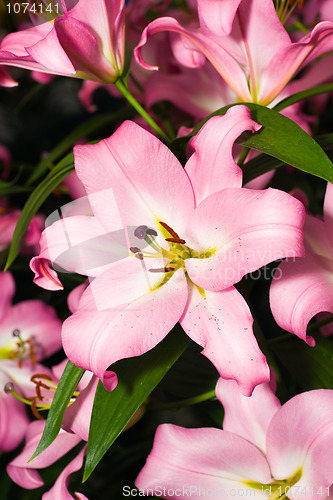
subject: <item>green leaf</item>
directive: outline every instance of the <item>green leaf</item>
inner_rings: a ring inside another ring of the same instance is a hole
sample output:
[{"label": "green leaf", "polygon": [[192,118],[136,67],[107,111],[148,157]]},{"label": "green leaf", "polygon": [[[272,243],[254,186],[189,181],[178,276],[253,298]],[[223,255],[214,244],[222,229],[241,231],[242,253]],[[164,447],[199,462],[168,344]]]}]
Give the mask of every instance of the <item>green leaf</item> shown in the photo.
[{"label": "green leaf", "polygon": [[121,121],[130,116],[133,111],[122,108],[122,109],[116,112],[95,115],[89,118],[88,120],[81,124],[69,134],[44,158],[40,162],[36,167],[26,183],[32,184],[52,166],[54,162],[73,146],[78,140],[105,126],[105,125],[114,123],[118,121]]},{"label": "green leaf", "polygon": [[320,85],[294,94],[284,99],[274,106],[274,111],[280,111],[294,104],[310,97],[314,97],[314,96],[333,91],[333,82],[328,84]]},{"label": "green leaf", "polygon": [[104,455],[128,423],[131,418],[190,343],[189,339],[182,330],[175,328],[165,339],[152,350],[145,354],[134,358],[126,359],[117,362],[110,368],[118,375],[118,385],[112,392],[108,392],[100,382],[97,389],[92,413],[83,482],[88,478]]},{"label": "green leaf", "polygon": [[71,153],[63,159],[33,191],[25,204],[16,225],[8,255],[5,270],[7,270],[17,256],[19,252],[21,244],[32,217],[36,214],[40,207],[52,192],[61,182],[65,178],[74,170],[74,164],[73,153]]},{"label": "green leaf", "polygon": [[34,459],[48,447],[54,440],[57,436],[61,428],[64,413],[66,409],[74,391],[83,375],[85,370],[76,366],[69,361],[68,361],[62,375],[55,393],[48,415],[45,428],[41,439],[36,450],[30,460]]},{"label": "green leaf", "polygon": [[[257,133],[246,133],[241,135],[236,142],[244,147],[251,148],[269,155],[279,160],[281,165],[285,163],[290,165],[300,170],[311,174],[333,183],[333,164],[318,143],[300,127],[293,121],[274,110],[252,103],[239,103],[247,106],[251,111],[252,119],[263,126]],[[184,148],[188,140],[197,133],[204,124],[210,117],[218,115],[224,115],[231,106],[227,106],[215,112],[197,125],[190,135],[175,140],[172,145],[174,149]],[[243,168],[245,173],[248,167],[246,163]],[[254,177],[248,174],[247,181]],[[252,163],[252,166],[256,164],[255,158]]]},{"label": "green leaf", "polygon": [[328,339],[321,337],[317,338],[315,347],[310,347],[302,340],[296,337],[284,340],[271,344],[271,348],[299,386],[304,390],[320,389],[321,388],[333,389],[333,343]]},{"label": "green leaf", "polygon": [[24,186],[16,185],[12,182],[8,182],[0,180],[0,195],[9,195],[23,193],[31,192],[32,188]]}]

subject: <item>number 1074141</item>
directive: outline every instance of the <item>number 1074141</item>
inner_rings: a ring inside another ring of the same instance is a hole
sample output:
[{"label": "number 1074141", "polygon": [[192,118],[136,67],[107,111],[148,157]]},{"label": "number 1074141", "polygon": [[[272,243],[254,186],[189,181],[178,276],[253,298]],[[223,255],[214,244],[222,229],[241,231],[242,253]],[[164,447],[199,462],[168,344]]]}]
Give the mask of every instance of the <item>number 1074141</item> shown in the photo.
[{"label": "number 1074141", "polygon": [[10,3],[6,4],[7,10],[8,8],[8,13],[23,14],[29,13],[38,14],[50,14],[52,13],[59,14],[59,4],[51,2],[49,3],[37,3],[24,2],[20,3],[19,1],[14,3]]}]

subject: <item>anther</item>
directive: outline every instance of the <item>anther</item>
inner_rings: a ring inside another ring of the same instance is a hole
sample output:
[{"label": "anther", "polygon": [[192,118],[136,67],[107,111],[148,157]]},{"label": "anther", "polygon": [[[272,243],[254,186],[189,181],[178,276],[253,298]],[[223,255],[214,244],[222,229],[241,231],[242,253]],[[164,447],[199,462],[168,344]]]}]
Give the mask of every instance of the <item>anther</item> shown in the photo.
[{"label": "anther", "polygon": [[134,235],[139,239],[144,239],[146,236],[148,228],[146,225],[139,225],[134,231]]},{"label": "anther", "polygon": [[185,240],[178,237],[179,238],[165,238],[166,241],[171,242],[182,244],[185,244],[186,242]]},{"label": "anther", "polygon": [[164,272],[163,273],[167,272],[171,272],[175,270],[174,268],[170,267],[165,267],[163,268],[154,268],[148,269],[149,272],[158,273]]},{"label": "anther", "polygon": [[7,394],[12,393],[13,390],[14,392],[14,384],[11,382],[9,382],[5,384],[4,388],[4,392]]},{"label": "anther", "polygon": [[179,236],[169,225],[162,221],[159,221],[159,224],[165,229],[166,229],[171,236],[171,238],[165,238],[165,240],[169,242],[173,242],[177,243],[184,244],[187,242],[179,237]]},{"label": "anther", "polygon": [[134,256],[140,260],[143,260],[143,254],[142,254],[140,249],[137,247],[130,247],[130,251],[134,254]]},{"label": "anther", "polygon": [[152,228],[148,228],[146,232],[146,234],[152,236],[156,236],[154,237],[158,236],[158,235],[157,231]]},{"label": "anther", "polygon": [[21,333],[19,329],[14,329],[12,333],[13,336],[20,336]]}]

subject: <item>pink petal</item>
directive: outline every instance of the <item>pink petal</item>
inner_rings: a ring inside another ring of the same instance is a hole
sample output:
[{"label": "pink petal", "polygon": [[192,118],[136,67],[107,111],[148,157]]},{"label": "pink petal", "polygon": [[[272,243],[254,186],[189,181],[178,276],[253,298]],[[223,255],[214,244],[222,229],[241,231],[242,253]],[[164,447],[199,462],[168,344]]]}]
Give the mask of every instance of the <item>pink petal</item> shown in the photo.
[{"label": "pink petal", "polygon": [[212,118],[203,126],[199,132],[190,143],[195,151],[186,164],[185,170],[189,177],[194,191],[197,205],[205,198],[211,194],[229,187],[241,187],[242,183],[242,172],[233,159],[232,150],[235,140],[246,130],[257,131],[262,127],[254,122],[251,118],[250,110],[245,106],[236,106],[229,109],[224,116],[217,116]]},{"label": "pink petal", "polygon": [[279,401],[273,392],[268,382],[257,385],[254,389],[251,397],[245,397],[239,390],[236,383],[232,380],[225,380],[221,378],[217,381],[216,390],[216,395],[224,407],[223,429],[236,434],[246,439],[255,445],[265,453],[266,449],[266,436],[268,427],[275,413],[280,409],[281,405]]},{"label": "pink petal", "polygon": [[275,53],[267,67],[265,78],[262,81],[262,85],[258,97],[259,102],[266,104],[272,100],[287,84],[302,65],[309,64],[310,62],[324,53],[332,50],[333,44],[333,23],[329,22],[323,22],[316,25],[312,32],[304,37],[298,42],[289,45]]},{"label": "pink petal", "polygon": [[3,317],[10,309],[12,300],[15,293],[15,282],[10,272],[0,272],[0,317]]},{"label": "pink petal", "polygon": [[61,429],[59,434],[49,447],[33,460],[29,461],[31,457],[36,449],[41,437],[45,425],[45,421],[35,421],[30,424],[26,437],[26,444],[23,450],[7,467],[7,471],[12,480],[24,488],[29,489],[37,488],[43,484],[36,469],[48,467],[74,447],[82,440],[74,434],[68,433]]},{"label": "pink petal", "polygon": [[205,199],[197,208],[184,235],[188,246],[198,251],[205,252],[209,250],[213,252],[212,258],[190,258],[185,261],[186,268],[190,278],[194,283],[207,290],[220,290],[228,287],[236,283],[246,274],[254,271],[272,261],[288,256],[298,256],[304,254],[302,228],[304,220],[304,206],[297,200],[291,196],[279,190],[269,189],[262,191],[249,190],[244,188],[229,188],[212,195]]},{"label": "pink petal", "polygon": [[[185,307],[187,296],[187,285],[185,275],[181,269],[175,272],[171,279],[155,290],[152,288],[156,282],[156,273],[147,273],[142,267],[142,262],[134,258],[130,258],[123,261],[116,263],[106,272],[94,280],[81,297],[78,310],[64,322],[62,335],[64,349],[68,358],[75,364],[93,372],[103,381],[107,383],[106,377],[112,372],[104,373],[108,367],[117,360],[139,355],[150,350],[161,341],[178,321]],[[114,385],[114,381],[110,380],[108,386]]]},{"label": "pink petal", "polygon": [[270,291],[270,306],[275,319],[282,328],[288,331],[292,332],[312,346],[316,344],[312,337],[306,335],[306,330],[309,320],[318,313],[325,311],[333,313],[333,299],[332,270],[328,270],[325,260],[308,251],[304,259],[297,259],[283,262],[278,268],[273,279]]},{"label": "pink petal", "polygon": [[90,31],[95,34],[101,46],[101,50],[104,55],[112,64],[114,68],[122,68],[124,57],[124,10],[125,0],[95,0],[93,3],[89,0],[82,0],[69,12],[69,16],[76,19],[89,27]]},{"label": "pink petal", "polygon": [[333,231],[333,184],[328,182],[327,185],[325,197],[324,202],[324,209],[323,207],[325,224],[327,224],[330,229],[330,230],[326,232],[332,233]]},{"label": "pink petal", "polygon": [[[72,473],[77,471],[81,469],[86,449],[84,447],[80,452],[63,470],[58,477],[52,488],[47,492],[42,495],[42,500],[73,500],[72,495],[68,492],[67,485],[68,487],[69,478]],[[82,495],[81,497],[82,499],[87,498]]]},{"label": "pink petal", "polygon": [[[202,498],[207,491],[207,496],[213,496],[211,492],[229,492],[234,488],[243,490],[244,495],[256,496],[255,490],[244,484],[247,481],[257,481],[261,483],[267,483],[271,481],[269,467],[263,454],[253,445],[244,439],[234,434],[214,428],[186,429],[169,424],[159,425],[155,436],[154,445],[145,465],[135,482],[136,486],[141,490],[158,493],[158,488],[166,488],[166,493],[162,496],[171,499],[190,497],[196,499]],[[262,491],[257,490],[257,496],[262,495]]]},{"label": "pink petal", "polygon": [[248,86],[247,78],[235,57],[228,52],[228,50],[221,46],[220,40],[213,36],[205,36],[199,29],[198,31],[183,28],[174,18],[165,17],[157,19],[148,25],[143,32],[139,43],[134,50],[134,54],[137,61],[144,69],[155,70],[159,67],[148,65],[142,57],[142,47],[146,44],[149,37],[156,33],[163,31],[171,31],[179,34],[186,38],[182,46],[182,51],[178,45],[178,60],[188,67],[195,67],[202,66],[204,62],[202,55],[207,58],[235,92],[241,101],[252,101]]},{"label": "pink petal", "polygon": [[18,83],[14,80],[12,78],[3,67],[0,66],[0,86],[7,87],[14,87],[18,85]]},{"label": "pink petal", "polygon": [[[58,220],[44,230],[40,242],[40,255],[32,259],[30,265],[35,274],[35,283],[44,287],[49,286],[54,282],[46,278],[40,266],[46,261],[56,264],[66,272],[74,272],[88,276],[95,276],[101,273],[113,262],[123,259],[129,255],[129,247],[122,223],[114,217],[113,231],[107,232],[95,216],[72,216]],[[109,223],[110,227],[112,218],[110,213]],[[112,204],[109,197],[109,206]]]},{"label": "pink petal", "polygon": [[13,54],[18,57],[25,57],[29,54],[26,50],[27,47],[30,47],[36,44],[51,32],[53,28],[53,24],[45,22],[38,26],[12,33],[5,36],[0,45],[1,51],[9,52]]},{"label": "pink petal", "polygon": [[5,394],[0,392],[0,451],[7,452],[13,450],[20,444],[24,437],[27,427],[29,424],[29,420],[27,416],[25,405],[10,394]]},{"label": "pink petal", "polygon": [[250,396],[255,386],[269,380],[269,370],[264,356],[258,346],[252,330],[253,319],[245,301],[238,291],[232,287],[220,292],[204,292],[204,296],[192,285],[188,302],[180,323],[189,337],[204,348],[202,352],[215,366],[222,378],[236,380],[240,390],[245,396]]},{"label": "pink petal", "polygon": [[[117,66],[114,67],[104,56],[101,50],[98,38],[94,32],[87,25],[72,17],[65,15],[55,20],[54,26],[60,43],[77,72],[82,72],[95,78],[110,83],[116,79],[117,73]],[[41,41],[39,47],[38,59],[41,63]],[[43,47],[43,50],[47,50],[48,47]]]},{"label": "pink petal", "polygon": [[218,36],[230,34],[237,9],[242,0],[225,0],[222,2],[214,0],[198,0],[198,12],[201,26],[205,26],[213,33]]},{"label": "pink petal", "polygon": [[[292,476],[297,470],[302,469],[302,478],[297,484],[304,493],[305,500],[312,498],[319,499],[321,495],[317,493],[320,486],[324,489],[333,483],[332,451],[333,441],[333,391],[323,389],[303,393],[296,396],[283,405],[273,418],[269,427],[267,437],[267,458],[271,468],[273,476],[277,479],[284,479]],[[291,489],[287,496],[293,500],[298,498],[297,491]]]},{"label": "pink petal", "polygon": [[92,376],[88,385],[82,390],[81,390],[74,403],[66,409],[64,419],[62,425],[64,429],[74,433],[84,441],[88,441],[90,421],[95,394],[99,378]]},{"label": "pink petal", "polygon": [[[158,228],[156,223],[161,220],[171,225],[179,235],[182,231],[189,216],[192,212],[194,204],[192,189],[187,176],[178,160],[161,141],[142,128],[130,121],[125,121],[111,137],[94,145],[76,146],[74,150],[76,171],[88,194],[90,203],[95,214],[103,226],[108,230],[110,223],[110,217],[116,210],[115,203],[124,227],[135,227],[142,225]],[[93,193],[99,195],[93,199],[89,197]],[[130,141],[132,147],[128,147]],[[110,202],[112,194],[112,205]]]}]

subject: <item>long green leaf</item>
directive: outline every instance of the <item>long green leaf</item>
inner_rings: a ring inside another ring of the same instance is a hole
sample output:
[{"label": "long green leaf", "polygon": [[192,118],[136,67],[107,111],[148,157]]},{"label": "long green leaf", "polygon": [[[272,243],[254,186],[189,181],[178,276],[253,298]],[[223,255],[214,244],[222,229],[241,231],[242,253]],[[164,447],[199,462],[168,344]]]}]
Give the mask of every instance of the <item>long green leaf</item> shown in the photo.
[{"label": "long green leaf", "polygon": [[[318,143],[300,127],[293,121],[274,110],[252,103],[241,103],[250,109],[253,120],[262,125],[262,128],[257,132],[253,134],[246,133],[239,137],[236,142],[244,147],[251,148],[269,155],[275,158],[300,170],[311,174],[333,183],[333,164]],[[197,133],[204,124],[211,116],[224,115],[231,106],[227,106],[218,110],[204,120],[199,123],[189,135],[175,140],[172,146],[176,149],[184,149],[188,140]],[[247,168],[247,164],[244,164],[244,172]],[[256,163],[253,161],[252,165]]]},{"label": "long green leaf", "polygon": [[316,347],[310,347],[303,341],[296,337],[272,344],[271,346],[274,352],[294,379],[303,390],[308,390],[324,388],[333,389],[333,343],[328,339],[320,337],[316,341]]},{"label": "long green leaf", "polygon": [[76,366],[69,361],[68,361],[62,375],[57,388],[50,408],[42,437],[38,445],[36,450],[30,460],[34,459],[48,447],[54,440],[57,436],[60,430],[64,413],[66,409],[74,391],[78,384],[85,370]]},{"label": "long green leaf", "polygon": [[65,157],[32,192],[23,209],[16,225],[8,255],[5,270],[7,270],[19,253],[20,247],[26,231],[32,218],[37,212],[46,199],[59,184],[65,178],[74,170],[74,163],[73,154],[71,153]]},{"label": "long green leaf", "polygon": [[28,184],[32,184],[46,172],[48,168],[52,166],[54,162],[73,146],[78,140],[105,126],[105,125],[114,123],[124,119],[129,116],[133,112],[129,109],[122,109],[115,112],[95,115],[89,118],[88,120],[81,124],[69,134],[44,158],[40,162],[36,167],[28,180]]},{"label": "long green leaf", "polygon": [[141,356],[119,361],[110,368],[118,375],[118,386],[111,392],[106,391],[103,385],[99,383],[96,393],[91,420],[85,467],[83,481],[88,478],[104,455],[128,423],[131,418],[190,343],[189,339],[181,330],[176,328],[157,346],[151,351]]}]

